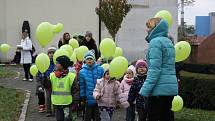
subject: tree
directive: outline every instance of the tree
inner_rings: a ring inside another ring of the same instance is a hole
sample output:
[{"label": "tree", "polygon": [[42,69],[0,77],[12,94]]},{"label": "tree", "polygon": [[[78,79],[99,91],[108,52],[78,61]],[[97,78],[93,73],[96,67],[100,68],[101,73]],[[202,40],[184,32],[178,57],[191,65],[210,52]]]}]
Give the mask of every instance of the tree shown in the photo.
[{"label": "tree", "polygon": [[127,14],[130,10],[132,6],[129,4],[128,4],[127,0],[100,0],[100,6],[96,8],[96,12],[98,16],[99,16],[101,20],[105,25],[108,30],[108,31],[114,40],[115,40],[116,35],[118,31],[121,27],[122,22],[124,18],[125,18]]}]

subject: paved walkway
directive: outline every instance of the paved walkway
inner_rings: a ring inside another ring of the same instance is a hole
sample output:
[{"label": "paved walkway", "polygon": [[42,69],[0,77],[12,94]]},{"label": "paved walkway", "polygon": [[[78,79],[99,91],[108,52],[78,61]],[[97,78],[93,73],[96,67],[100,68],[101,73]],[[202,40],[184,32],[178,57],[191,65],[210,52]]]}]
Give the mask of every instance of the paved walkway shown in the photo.
[{"label": "paved walkway", "polygon": [[[56,121],[54,117],[46,117],[46,114],[44,113],[39,113],[37,112],[38,108],[38,103],[37,105],[38,100],[36,95],[35,94],[36,81],[30,82],[26,81],[22,81],[23,75],[23,68],[19,67],[15,67],[9,66],[8,68],[17,72],[17,74],[16,78],[12,78],[0,79],[0,85],[11,88],[20,88],[24,90],[28,90],[31,91],[31,95],[30,100],[28,107],[26,121]],[[124,119],[125,113],[124,111],[118,110],[117,112],[116,110],[113,121],[125,121]],[[81,121],[81,119],[77,120],[80,121]]]}]

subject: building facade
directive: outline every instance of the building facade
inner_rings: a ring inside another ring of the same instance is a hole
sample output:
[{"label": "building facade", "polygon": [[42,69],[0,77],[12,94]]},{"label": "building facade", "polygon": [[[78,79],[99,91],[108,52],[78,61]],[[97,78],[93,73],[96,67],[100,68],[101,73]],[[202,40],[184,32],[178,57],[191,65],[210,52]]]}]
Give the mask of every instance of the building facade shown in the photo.
[{"label": "building facade", "polygon": [[[46,52],[46,48],[42,49],[36,40],[35,35],[35,31],[38,24],[42,22],[47,21],[53,24],[60,22],[64,24],[64,29],[62,33],[58,34],[54,39],[47,47],[57,44],[64,31],[73,34],[84,34],[88,30],[92,31],[93,35],[96,40],[98,45],[99,33],[99,21],[98,17],[95,12],[95,8],[99,6],[99,0],[0,0],[0,43],[7,43],[14,47],[20,43],[21,37],[21,29],[23,21],[28,20],[30,24],[31,30],[31,35],[33,43],[38,53],[42,52]],[[145,24],[147,20],[155,15],[159,11],[164,9],[170,11],[172,14],[174,23],[170,30],[170,34],[175,38],[175,41],[177,41],[177,29],[178,9],[177,0],[159,0],[159,2],[156,0],[130,0],[133,7],[129,13],[124,20],[122,26],[117,35],[116,40],[117,46],[123,48],[125,57],[130,61],[141,58],[145,58],[145,53],[147,49],[147,43],[145,42],[145,38],[147,34]],[[0,53],[0,61],[2,62],[9,61],[14,58],[15,50],[11,49],[7,55]],[[104,25],[102,25],[101,28],[102,38],[110,37]]]}]

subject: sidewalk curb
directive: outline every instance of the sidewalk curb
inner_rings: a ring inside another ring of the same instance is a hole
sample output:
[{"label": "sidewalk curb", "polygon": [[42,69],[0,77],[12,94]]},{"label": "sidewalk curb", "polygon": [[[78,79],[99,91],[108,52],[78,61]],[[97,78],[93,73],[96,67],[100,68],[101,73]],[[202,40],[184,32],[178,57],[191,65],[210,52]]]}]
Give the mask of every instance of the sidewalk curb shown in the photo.
[{"label": "sidewalk curb", "polygon": [[24,102],[23,105],[21,113],[18,121],[25,121],[27,110],[30,99],[31,91],[27,90],[25,90],[26,94],[25,93],[26,96],[24,97],[26,97]]}]

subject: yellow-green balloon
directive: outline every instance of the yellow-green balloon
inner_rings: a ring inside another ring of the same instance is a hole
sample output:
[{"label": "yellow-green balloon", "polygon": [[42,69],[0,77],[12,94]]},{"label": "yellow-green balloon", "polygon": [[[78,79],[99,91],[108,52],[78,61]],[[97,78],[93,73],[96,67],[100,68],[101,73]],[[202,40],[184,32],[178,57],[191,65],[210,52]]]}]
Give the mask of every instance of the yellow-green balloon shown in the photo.
[{"label": "yellow-green balloon", "polygon": [[62,49],[59,49],[54,53],[53,60],[56,65],[56,61],[57,57],[65,55],[66,56],[70,58],[70,56],[68,52],[66,50]]},{"label": "yellow-green balloon", "polygon": [[107,39],[103,39],[100,44],[100,49],[101,53],[105,58],[109,58],[113,56],[115,52],[116,46],[115,42],[111,39],[109,38],[105,38]]},{"label": "yellow-green balloon", "polygon": [[74,62],[74,65],[77,61],[76,53],[75,50],[70,58],[70,60]]},{"label": "yellow-green balloon", "polygon": [[84,59],[85,54],[90,50],[85,46],[79,46],[81,47],[77,48],[76,56],[77,56],[78,61],[83,61]]},{"label": "yellow-green balloon", "polygon": [[72,46],[71,46],[68,44],[64,45],[59,48],[62,49],[66,50],[69,54],[69,56],[72,56],[73,52],[73,50]]},{"label": "yellow-green balloon", "polygon": [[176,55],[175,53],[176,58],[175,56],[175,61],[178,62],[186,60],[189,56],[191,52],[191,47],[189,43],[185,41],[181,41],[175,44],[175,49]]},{"label": "yellow-green balloon", "polygon": [[123,77],[124,74],[127,70],[128,66],[128,62],[126,58],[121,56],[115,58],[111,61],[109,70],[110,72],[110,77],[114,77],[118,79],[122,77]]},{"label": "yellow-green balloon", "polygon": [[122,48],[118,47],[116,47],[115,53],[113,57],[114,57],[114,58],[119,56],[123,56],[123,52]]},{"label": "yellow-green balloon", "polygon": [[48,46],[48,43],[52,41],[54,37],[53,26],[53,25],[48,22],[41,22],[43,23],[39,24],[36,30],[36,38],[41,46],[42,47],[44,48],[47,44]]},{"label": "yellow-green balloon", "polygon": [[35,62],[36,66],[41,73],[45,73],[48,68],[49,68],[50,64],[50,60],[48,55],[44,53],[40,53],[36,58]]},{"label": "yellow-green balloon", "polygon": [[172,16],[170,12],[166,10],[163,10],[159,11],[157,14],[156,12],[155,18],[157,18],[158,17],[163,19],[167,21],[169,28],[172,26],[173,22]]},{"label": "yellow-green balloon", "polygon": [[31,75],[36,76],[38,72],[38,69],[36,65],[32,65],[30,68],[30,71]]},{"label": "yellow-green balloon", "polygon": [[75,39],[70,39],[69,41],[69,45],[71,45],[74,49],[79,47],[79,44],[77,40]]},{"label": "yellow-green balloon", "polygon": [[64,27],[62,23],[58,23],[58,24],[54,26],[54,31],[53,29],[54,33],[59,33],[63,30],[63,26]]},{"label": "yellow-green balloon", "polygon": [[178,95],[179,96],[175,96],[172,102],[172,106],[171,110],[175,112],[180,111],[183,107],[183,99]]},{"label": "yellow-green balloon", "polygon": [[110,65],[108,63],[104,63],[104,64],[100,66],[103,67],[104,70],[110,69],[109,68]]},{"label": "yellow-green balloon", "polygon": [[10,50],[11,46],[8,44],[1,44],[0,49],[2,53],[6,53]]}]

